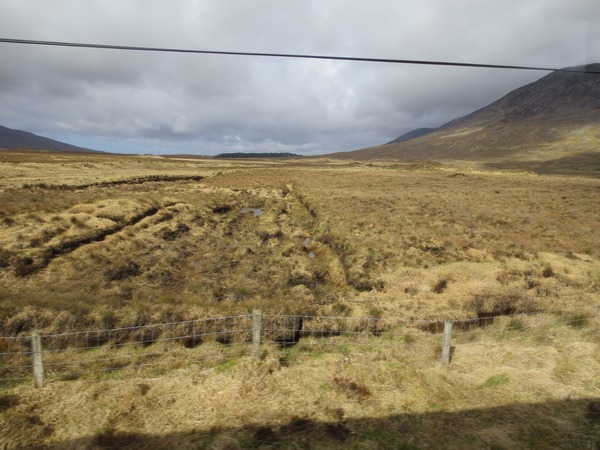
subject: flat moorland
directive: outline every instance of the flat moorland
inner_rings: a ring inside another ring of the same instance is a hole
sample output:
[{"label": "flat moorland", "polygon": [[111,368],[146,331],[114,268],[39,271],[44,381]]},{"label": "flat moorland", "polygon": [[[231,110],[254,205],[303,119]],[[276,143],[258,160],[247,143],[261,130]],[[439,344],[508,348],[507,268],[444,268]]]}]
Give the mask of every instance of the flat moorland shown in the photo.
[{"label": "flat moorland", "polygon": [[0,313],[0,329],[8,334],[36,329],[52,332],[67,332],[71,324],[88,327],[126,326],[245,312],[257,307],[269,312],[423,318],[474,317],[478,314],[561,310],[597,303],[600,286],[600,247],[596,230],[600,217],[597,201],[600,181],[593,179],[455,169],[434,164],[410,165],[364,165],[359,163],[227,161],[93,155],[72,155],[5,152],[0,169],[0,272],[3,300]]},{"label": "flat moorland", "polygon": [[[593,443],[599,433],[595,409],[600,388],[592,373],[600,366],[596,319],[600,302],[599,179],[536,175],[525,172],[486,171],[435,164],[354,163],[319,160],[226,160],[4,151],[0,153],[0,336],[25,336],[36,330],[45,334],[146,325],[246,313],[256,308],[268,313],[407,319],[462,319],[522,313],[587,314],[583,329],[553,325],[509,326],[525,332],[527,339],[505,344],[505,333],[498,328],[492,351],[475,338],[448,372],[434,366],[436,348],[408,354],[382,344],[318,355],[299,354],[291,365],[267,354],[260,364],[243,360],[202,372],[192,365],[151,382],[139,379],[56,381],[37,394],[17,385],[0,397],[2,423],[14,431],[6,445],[27,448],[26,442],[67,448],[140,447],[222,448],[275,447],[294,441],[302,448],[404,448],[437,447],[444,442],[443,432],[430,434],[435,423],[451,435],[454,448],[577,448],[576,436]],[[189,397],[207,413],[190,414]],[[536,418],[533,426],[506,417]],[[27,442],[27,423],[37,430]],[[35,423],[25,419],[37,408]],[[190,385],[203,388],[190,394]]]}]

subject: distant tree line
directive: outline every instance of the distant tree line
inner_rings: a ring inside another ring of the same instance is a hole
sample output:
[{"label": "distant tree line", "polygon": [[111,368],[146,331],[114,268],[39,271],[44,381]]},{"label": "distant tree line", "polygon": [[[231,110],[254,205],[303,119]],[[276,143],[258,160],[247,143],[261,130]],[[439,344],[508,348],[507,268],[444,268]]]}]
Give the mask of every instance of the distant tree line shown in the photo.
[{"label": "distant tree line", "polygon": [[279,152],[281,153],[267,153],[269,152],[261,153],[252,153],[236,152],[234,153],[224,153],[216,155],[215,158],[276,158],[281,158],[302,157],[302,155],[291,153]]}]

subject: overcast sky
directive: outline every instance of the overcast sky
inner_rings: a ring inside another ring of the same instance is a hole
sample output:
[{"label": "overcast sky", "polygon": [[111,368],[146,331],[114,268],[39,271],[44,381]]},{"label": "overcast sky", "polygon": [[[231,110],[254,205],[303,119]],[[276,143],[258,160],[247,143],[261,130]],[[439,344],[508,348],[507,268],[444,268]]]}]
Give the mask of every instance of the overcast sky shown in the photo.
[{"label": "overcast sky", "polygon": [[[32,132],[80,146],[115,152],[212,154],[236,151],[294,152],[307,155],[351,150],[384,143],[418,127],[435,127],[487,105],[512,90],[546,75],[542,72],[247,57],[131,52],[108,50],[48,47],[0,43],[0,125]],[[295,0],[116,0],[0,0],[0,37],[8,38],[227,51],[316,54],[382,58],[434,60],[553,67],[564,67],[600,61],[600,1],[596,0]]]}]

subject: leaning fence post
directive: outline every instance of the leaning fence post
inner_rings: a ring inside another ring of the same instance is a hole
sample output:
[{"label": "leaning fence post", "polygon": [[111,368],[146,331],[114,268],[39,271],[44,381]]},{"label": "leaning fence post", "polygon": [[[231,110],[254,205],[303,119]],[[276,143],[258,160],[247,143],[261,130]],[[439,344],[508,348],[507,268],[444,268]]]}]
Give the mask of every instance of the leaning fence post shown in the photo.
[{"label": "leaning fence post", "polygon": [[449,365],[451,353],[451,337],[453,322],[452,320],[445,320],[444,325],[444,331],[442,349],[442,355],[441,359],[442,367],[445,367]]},{"label": "leaning fence post", "polygon": [[43,387],[44,376],[43,372],[42,349],[41,338],[38,332],[33,332],[31,338],[33,365],[34,386],[39,389]]},{"label": "leaning fence post", "polygon": [[254,359],[258,360],[260,355],[259,356],[261,333],[261,310],[253,310],[252,317],[252,355]]}]

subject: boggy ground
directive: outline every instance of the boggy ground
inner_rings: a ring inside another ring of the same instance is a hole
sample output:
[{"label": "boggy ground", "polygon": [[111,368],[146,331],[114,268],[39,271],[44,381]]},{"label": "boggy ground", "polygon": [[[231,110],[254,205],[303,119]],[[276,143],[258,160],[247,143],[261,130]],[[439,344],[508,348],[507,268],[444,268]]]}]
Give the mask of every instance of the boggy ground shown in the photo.
[{"label": "boggy ground", "polygon": [[[37,392],[22,384],[5,388],[0,395],[1,445],[7,448],[523,448],[594,448],[600,446],[597,313],[600,302],[600,247],[598,237],[600,179],[482,171],[434,164],[352,163],[320,160],[247,161],[19,152],[0,152],[0,336],[124,327],[242,313],[258,308],[269,313],[420,319],[441,319],[542,311],[584,313],[584,326],[511,322],[503,328],[476,331],[457,346],[450,369],[439,369],[438,347],[430,343],[378,341],[319,352],[302,342],[283,358],[267,348],[260,363],[242,357],[208,368],[187,364],[149,379],[126,371],[112,379],[54,380]],[[169,356],[189,351],[178,345],[168,351]],[[188,352],[210,352],[204,344]]]},{"label": "boggy ground", "polygon": [[596,230],[600,215],[597,202],[600,180],[503,172],[487,172],[428,163],[418,165],[341,163],[329,161],[247,161],[19,152],[0,152],[0,329],[3,335],[23,334],[35,329],[50,333],[89,328],[111,328],[246,312],[256,307],[271,313],[414,318],[462,318],[488,314],[571,309],[600,303],[600,247]]}]

